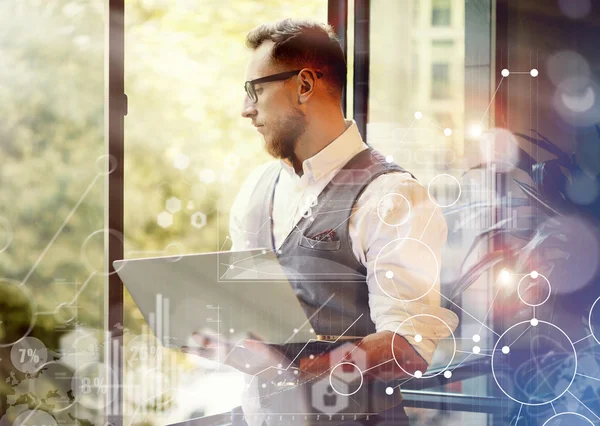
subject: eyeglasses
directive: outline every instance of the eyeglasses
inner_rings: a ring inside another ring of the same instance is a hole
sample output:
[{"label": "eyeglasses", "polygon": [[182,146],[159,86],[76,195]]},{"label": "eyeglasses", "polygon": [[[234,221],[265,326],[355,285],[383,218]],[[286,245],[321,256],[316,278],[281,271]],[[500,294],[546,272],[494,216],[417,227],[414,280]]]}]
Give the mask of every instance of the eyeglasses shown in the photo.
[{"label": "eyeglasses", "polygon": [[[280,81],[288,79],[300,73],[301,70],[296,70],[292,71],[284,72],[263,77],[249,81],[246,81],[244,87],[246,92],[248,96],[254,104],[258,101],[258,97],[254,85],[257,84],[271,82],[276,81]],[[316,71],[317,78],[321,78],[323,75],[320,71]]]}]

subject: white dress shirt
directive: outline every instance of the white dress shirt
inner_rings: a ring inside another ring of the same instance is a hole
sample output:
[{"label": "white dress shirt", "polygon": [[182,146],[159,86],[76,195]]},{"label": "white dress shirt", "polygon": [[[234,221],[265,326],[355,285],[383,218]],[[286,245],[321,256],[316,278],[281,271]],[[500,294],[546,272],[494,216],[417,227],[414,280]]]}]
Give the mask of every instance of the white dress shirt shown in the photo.
[{"label": "white dress shirt", "polygon": [[[446,240],[447,228],[442,213],[430,199],[426,188],[407,173],[392,172],[379,176],[368,185],[355,204],[349,222],[349,234],[354,255],[366,268],[370,312],[377,331],[388,330],[402,335],[430,365],[439,338],[447,337],[451,332],[438,318],[446,322],[453,331],[457,324],[456,314],[440,307],[439,285],[440,253]],[[303,175],[299,177],[288,160],[277,160],[283,165],[275,191],[272,216],[275,245],[278,249],[289,233],[293,230],[309,207],[338,171],[355,155],[368,147],[362,140],[355,121],[348,121],[346,131],[315,155],[302,163]],[[268,162],[254,170],[243,184],[232,206],[230,217],[230,236],[233,250],[244,250],[247,245],[243,230],[239,226],[242,218],[253,213],[248,211],[249,199],[263,172],[273,162]],[[346,212],[340,212],[340,223],[346,219]],[[408,320],[412,315],[422,315]]]}]

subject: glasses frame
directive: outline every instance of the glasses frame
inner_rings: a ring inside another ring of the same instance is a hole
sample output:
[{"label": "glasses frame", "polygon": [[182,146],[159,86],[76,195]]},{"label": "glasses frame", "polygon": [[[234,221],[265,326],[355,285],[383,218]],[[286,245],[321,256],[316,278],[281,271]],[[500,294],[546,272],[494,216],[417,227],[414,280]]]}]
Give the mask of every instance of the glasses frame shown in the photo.
[{"label": "glasses frame", "polygon": [[[258,100],[258,96],[255,90],[254,85],[264,83],[276,81],[282,81],[290,78],[299,74],[303,69],[298,69],[300,70],[288,71],[274,74],[245,82],[244,87],[248,97],[255,104]],[[317,78],[320,78],[324,75],[320,72],[316,71]]]}]

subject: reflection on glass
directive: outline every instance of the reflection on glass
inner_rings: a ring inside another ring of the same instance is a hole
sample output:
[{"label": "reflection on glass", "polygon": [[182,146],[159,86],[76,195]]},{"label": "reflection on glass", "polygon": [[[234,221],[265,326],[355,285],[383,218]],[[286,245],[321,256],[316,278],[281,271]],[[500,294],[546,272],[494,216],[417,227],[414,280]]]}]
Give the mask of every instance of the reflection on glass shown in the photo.
[{"label": "reflection on glass", "polygon": [[[274,0],[259,1],[237,0],[227,1],[192,1],[126,0],[125,90],[129,99],[129,113],[125,120],[125,235],[129,248],[124,255],[129,258],[186,254],[230,249],[231,243],[227,236],[229,210],[241,183],[256,166],[269,160],[261,135],[240,115],[245,95],[244,87],[246,64],[250,53],[245,46],[246,33],[260,24],[288,17],[327,20],[327,2],[316,0],[297,2]],[[191,418],[226,412],[239,404],[243,387],[243,376],[236,371],[196,356],[184,356],[167,348],[159,349],[149,336],[151,332],[131,298],[125,294],[126,328],[131,332],[124,342],[126,352],[140,361],[125,364],[125,424],[147,422],[166,424]],[[155,320],[159,321],[162,310],[157,306]],[[161,396],[159,390],[170,390]]]},{"label": "reflection on glass", "polygon": [[104,187],[107,169],[104,139],[104,2],[100,0],[78,1],[60,0],[52,1],[20,0],[0,2],[0,156],[2,160],[0,194],[0,376],[0,416],[3,424],[43,424],[48,425],[82,423],[105,424],[104,412],[93,409],[105,396],[100,392],[91,392],[85,396],[86,404],[81,404],[83,396],[76,393],[71,379],[80,368],[90,362],[102,363],[104,358],[103,337],[104,317],[103,278],[81,255],[85,241],[89,241],[86,253],[95,265],[104,266],[104,239],[88,240],[97,232],[103,233],[105,208]]}]

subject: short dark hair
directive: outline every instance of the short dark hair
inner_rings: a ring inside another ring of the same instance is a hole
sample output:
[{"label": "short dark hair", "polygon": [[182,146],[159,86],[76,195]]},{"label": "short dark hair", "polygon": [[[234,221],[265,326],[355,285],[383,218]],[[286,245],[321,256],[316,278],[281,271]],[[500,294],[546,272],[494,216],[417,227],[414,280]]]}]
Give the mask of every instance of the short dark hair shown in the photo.
[{"label": "short dark hair", "polygon": [[271,54],[271,60],[273,64],[283,64],[295,68],[311,67],[323,72],[325,80],[331,83],[334,95],[341,96],[346,80],[347,67],[343,51],[336,33],[330,25],[320,23],[310,20],[298,20],[290,18],[260,25],[248,33],[245,46],[254,50],[267,40],[273,41],[274,45]]}]

